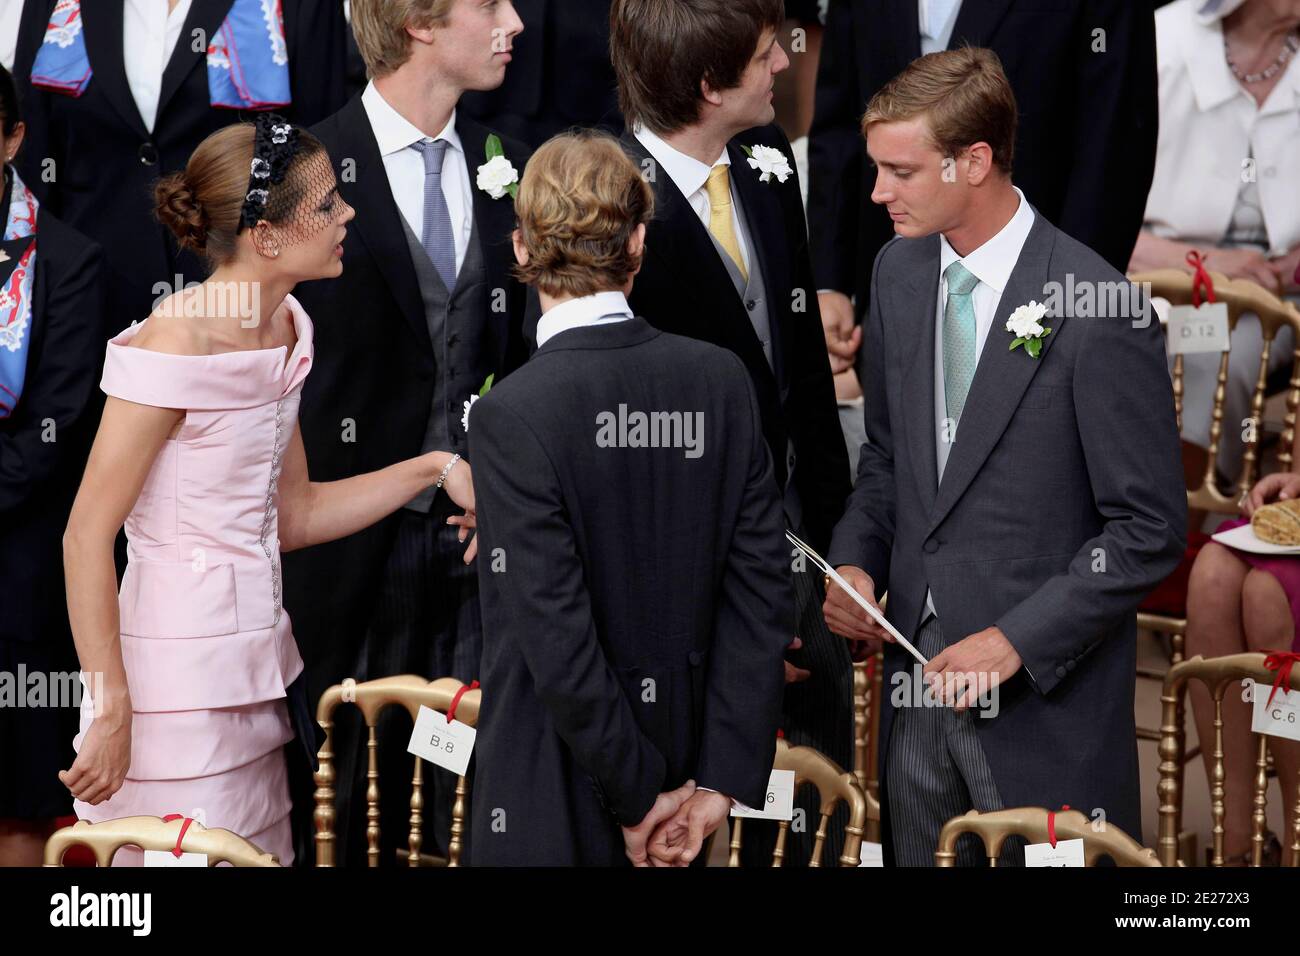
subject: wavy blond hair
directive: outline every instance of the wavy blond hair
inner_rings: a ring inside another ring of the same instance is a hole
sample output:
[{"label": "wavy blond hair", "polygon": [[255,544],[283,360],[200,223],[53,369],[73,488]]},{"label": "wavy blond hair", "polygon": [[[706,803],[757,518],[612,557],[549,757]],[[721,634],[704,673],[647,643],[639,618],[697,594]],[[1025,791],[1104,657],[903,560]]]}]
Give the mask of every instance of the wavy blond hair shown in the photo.
[{"label": "wavy blond hair", "polygon": [[654,207],[653,191],[616,140],[607,134],[588,130],[561,134],[546,142],[529,160],[515,201],[522,242],[528,251],[528,263],[515,269],[520,280],[552,296],[565,295],[579,297],[622,287],[640,265],[640,256],[629,252],[629,243],[638,226],[651,220]]}]

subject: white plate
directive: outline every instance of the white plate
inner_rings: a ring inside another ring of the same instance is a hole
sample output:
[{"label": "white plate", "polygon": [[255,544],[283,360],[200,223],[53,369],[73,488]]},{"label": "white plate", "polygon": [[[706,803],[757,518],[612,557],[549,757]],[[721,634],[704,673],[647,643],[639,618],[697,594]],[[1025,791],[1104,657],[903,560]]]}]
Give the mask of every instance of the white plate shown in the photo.
[{"label": "white plate", "polygon": [[1251,525],[1248,524],[1212,535],[1212,539],[1220,543],[1244,552],[1263,555],[1300,555],[1300,546],[1284,546],[1268,543],[1257,537]]}]

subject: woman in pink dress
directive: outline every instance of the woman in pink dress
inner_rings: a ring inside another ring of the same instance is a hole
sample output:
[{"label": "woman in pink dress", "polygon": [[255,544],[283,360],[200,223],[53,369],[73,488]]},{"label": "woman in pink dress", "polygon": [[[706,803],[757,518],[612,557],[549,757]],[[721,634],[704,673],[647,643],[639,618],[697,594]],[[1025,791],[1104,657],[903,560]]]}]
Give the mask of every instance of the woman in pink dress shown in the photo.
[{"label": "woman in pink dress", "polygon": [[[109,397],[64,539],[69,614],[86,684],[75,762],[59,776],[73,794],[78,817],[94,821],[137,815],[183,814],[242,835],[287,865],[294,859],[286,746],[297,737],[313,761],[317,743],[299,676],[304,669],[281,598],[280,553],[353,534],[397,509],[432,484],[442,485],[467,512],[462,534],[472,527],[473,495],[469,465],[438,451],[365,475],[328,483],[311,482],[296,421],[300,394],[313,360],[312,323],[289,292],[298,282],[339,276],[343,240],[353,212],[339,196],[329,156],[310,134],[264,113],[256,123],[227,127],[204,140],[184,170],[157,184],[158,215],[183,245],[206,255],[215,269],[206,283],[163,298],[148,319],[110,339],[101,387]],[[125,522],[129,561],[118,592],[113,559],[113,539]],[[114,863],[139,862],[139,850],[122,850]]]}]

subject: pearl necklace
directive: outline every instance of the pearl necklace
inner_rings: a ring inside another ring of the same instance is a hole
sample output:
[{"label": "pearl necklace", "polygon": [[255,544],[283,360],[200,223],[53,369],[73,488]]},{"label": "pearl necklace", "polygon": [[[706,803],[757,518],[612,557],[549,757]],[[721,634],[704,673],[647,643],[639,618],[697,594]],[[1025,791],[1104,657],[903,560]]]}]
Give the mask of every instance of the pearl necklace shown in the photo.
[{"label": "pearl necklace", "polygon": [[1230,70],[1235,78],[1246,84],[1256,84],[1273,78],[1300,49],[1300,36],[1292,34],[1287,37],[1279,54],[1273,62],[1261,72],[1255,73],[1243,73],[1235,63],[1229,50],[1226,34],[1224,38],[1225,57]]}]

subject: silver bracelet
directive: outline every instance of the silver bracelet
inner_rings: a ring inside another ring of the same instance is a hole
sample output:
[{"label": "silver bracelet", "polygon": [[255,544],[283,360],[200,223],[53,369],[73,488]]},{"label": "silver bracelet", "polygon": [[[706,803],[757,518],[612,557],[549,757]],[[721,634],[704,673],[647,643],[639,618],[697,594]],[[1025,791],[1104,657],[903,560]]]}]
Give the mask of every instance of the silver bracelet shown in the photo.
[{"label": "silver bracelet", "polygon": [[436,490],[442,489],[447,478],[454,465],[461,459],[461,454],[454,454],[442,471],[435,485]]}]

